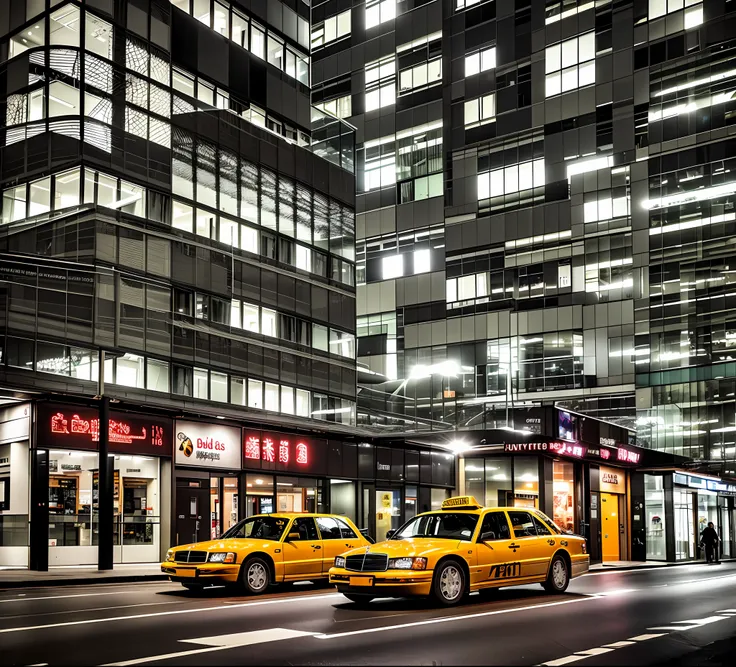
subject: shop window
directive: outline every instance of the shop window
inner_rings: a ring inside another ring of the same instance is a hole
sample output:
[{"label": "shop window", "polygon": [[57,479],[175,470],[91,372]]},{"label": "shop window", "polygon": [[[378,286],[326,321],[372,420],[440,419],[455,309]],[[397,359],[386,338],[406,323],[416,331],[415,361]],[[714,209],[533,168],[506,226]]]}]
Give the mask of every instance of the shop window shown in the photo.
[{"label": "shop window", "polygon": [[693,521],[693,495],[691,491],[674,488],[674,495],[675,529],[675,556],[676,560],[689,560],[695,558],[695,527]]},{"label": "shop window", "polygon": [[539,462],[537,458],[529,457],[514,457],[514,492],[513,507],[523,507],[538,508],[539,494],[539,485],[538,470]]},{"label": "shop window", "polygon": [[644,474],[644,481],[646,522],[646,545],[647,551],[646,556],[647,560],[666,560],[666,532],[664,479],[662,475],[656,475]]},{"label": "shop window", "polygon": [[[449,496],[449,490],[445,489],[441,489],[433,488],[431,490],[430,501],[432,510],[439,510],[442,508],[442,504]],[[466,539],[470,539],[469,535]]]},{"label": "shop window", "polygon": [[575,531],[574,510],[574,466],[571,462],[553,461],[553,519],[556,524],[564,530]]},{"label": "shop window", "polygon": [[500,507],[513,506],[513,488],[511,476],[511,458],[489,458],[485,459],[485,504],[492,507],[496,506]]},{"label": "shop window", "polygon": [[[318,493],[322,493],[319,485],[321,481],[312,479],[292,477],[278,477],[276,483],[277,505],[276,512],[293,512],[298,513],[303,512],[314,513],[318,511]],[[318,539],[315,527],[315,535],[309,539]]]},{"label": "shop window", "polygon": [[464,458],[465,494],[475,497],[481,504],[493,506],[497,506],[497,503],[492,502],[486,503],[485,498],[484,473],[484,461],[481,457],[476,459],[470,458]]},{"label": "shop window", "polygon": [[[355,483],[348,480],[334,479],[330,479],[330,492],[331,512],[346,516],[355,521],[356,519],[356,487]],[[352,530],[345,524],[341,526],[345,539],[349,539],[348,535],[344,532],[346,528],[352,534]]]}]

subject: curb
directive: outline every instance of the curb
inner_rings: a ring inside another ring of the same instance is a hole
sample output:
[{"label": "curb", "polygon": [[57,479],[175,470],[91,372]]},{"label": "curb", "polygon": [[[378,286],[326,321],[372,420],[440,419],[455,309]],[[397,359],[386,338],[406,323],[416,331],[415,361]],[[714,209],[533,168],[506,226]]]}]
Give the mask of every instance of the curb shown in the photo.
[{"label": "curb", "polygon": [[4,581],[0,580],[0,591],[9,589],[80,585],[111,584],[143,582],[168,581],[168,575],[162,574],[152,574],[148,575],[117,575],[103,576],[92,578],[79,578],[79,577],[39,579],[16,581]]},{"label": "curb", "polygon": [[[648,570],[699,565],[707,566],[708,564],[703,561],[690,561],[686,562],[668,563],[646,565],[617,566],[607,567],[598,567],[589,570],[589,573],[597,573],[614,572],[627,571]],[[726,563],[736,562],[735,558],[726,558],[720,560],[716,565]]]}]

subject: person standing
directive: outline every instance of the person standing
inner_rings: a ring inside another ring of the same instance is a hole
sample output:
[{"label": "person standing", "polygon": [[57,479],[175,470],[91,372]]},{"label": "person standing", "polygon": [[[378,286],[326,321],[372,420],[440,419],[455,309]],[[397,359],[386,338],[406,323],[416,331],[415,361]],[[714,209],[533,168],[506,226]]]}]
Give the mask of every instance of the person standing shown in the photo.
[{"label": "person standing", "polygon": [[719,538],[714,526],[713,522],[708,522],[707,527],[701,532],[701,545],[705,547],[706,563],[718,562],[718,546]]}]

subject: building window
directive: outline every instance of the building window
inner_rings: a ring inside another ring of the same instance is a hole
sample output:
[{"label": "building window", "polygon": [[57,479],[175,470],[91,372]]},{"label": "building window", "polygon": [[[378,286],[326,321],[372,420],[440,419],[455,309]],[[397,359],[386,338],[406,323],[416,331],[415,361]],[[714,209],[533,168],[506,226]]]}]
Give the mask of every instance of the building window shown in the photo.
[{"label": "building window", "polygon": [[467,77],[495,68],[496,64],[496,47],[490,47],[470,54],[465,57],[465,76]]},{"label": "building window", "polygon": [[594,0],[562,0],[546,4],[545,17],[545,24],[547,25],[578,14],[594,8],[595,4]]},{"label": "building window", "polygon": [[466,129],[479,126],[491,122],[495,122],[495,94],[492,93],[481,97],[464,102],[464,124]]},{"label": "building window", "polygon": [[404,270],[403,255],[399,254],[392,255],[382,258],[382,280],[386,280],[401,277],[404,275]]},{"label": "building window", "polygon": [[684,18],[684,29],[689,29],[697,26],[703,23],[703,4],[701,0],[649,0],[648,7],[648,20],[653,20],[674,12],[685,9]]},{"label": "building window", "polygon": [[334,16],[330,17],[322,23],[315,25],[312,31],[311,46],[313,50],[350,34],[351,30],[351,9]]},{"label": "building window", "polygon": [[394,185],[396,181],[396,144],[394,136],[366,142],[364,148],[364,192]]},{"label": "building window", "polygon": [[350,117],[352,114],[352,95],[347,95],[323,102],[315,106],[336,117],[342,119]]},{"label": "building window", "polygon": [[397,0],[366,0],[365,29],[369,29],[396,17],[396,6]]},{"label": "building window", "polygon": [[595,32],[591,31],[585,34],[546,48],[545,55],[545,95],[549,97],[595,83]]},{"label": "building window", "polygon": [[401,71],[399,75],[399,94],[405,94],[417,90],[433,86],[442,82],[442,60],[440,56],[425,63],[419,64]]},{"label": "building window", "polygon": [[478,199],[481,200],[527,190],[544,186],[545,182],[545,167],[543,158],[508,167],[485,172],[478,175]]},{"label": "building window", "polygon": [[395,88],[396,62],[395,57],[391,56],[378,61],[367,64],[365,68],[365,112],[395,104],[396,92]]}]

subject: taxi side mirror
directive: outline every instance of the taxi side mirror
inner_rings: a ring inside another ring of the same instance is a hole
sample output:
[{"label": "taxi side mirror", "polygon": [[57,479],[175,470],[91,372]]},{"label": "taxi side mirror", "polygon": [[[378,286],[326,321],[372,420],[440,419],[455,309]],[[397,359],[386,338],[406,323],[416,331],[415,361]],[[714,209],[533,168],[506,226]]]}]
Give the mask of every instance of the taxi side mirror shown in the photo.
[{"label": "taxi side mirror", "polygon": [[487,531],[480,534],[479,541],[482,542],[492,541],[496,539],[496,534],[492,531]]},{"label": "taxi side mirror", "polygon": [[287,542],[298,541],[301,539],[300,533],[298,532],[292,532],[287,535],[287,539],[286,540]]},{"label": "taxi side mirror", "polygon": [[386,534],[386,538],[387,540],[390,539],[396,534],[397,530],[395,529],[389,529]]}]

